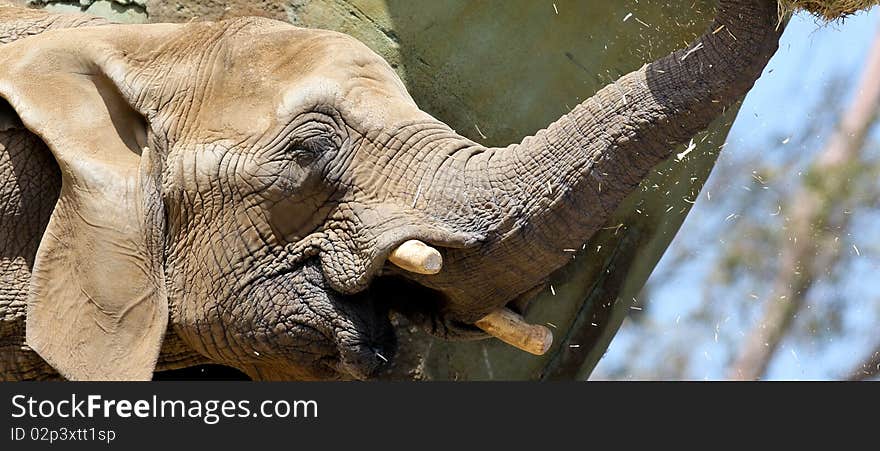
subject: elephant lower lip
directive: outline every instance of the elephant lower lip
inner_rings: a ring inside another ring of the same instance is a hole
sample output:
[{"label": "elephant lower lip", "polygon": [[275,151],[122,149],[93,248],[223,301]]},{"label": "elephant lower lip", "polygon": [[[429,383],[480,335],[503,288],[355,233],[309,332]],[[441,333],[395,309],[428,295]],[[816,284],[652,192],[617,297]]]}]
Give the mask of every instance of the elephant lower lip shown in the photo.
[{"label": "elephant lower lip", "polygon": [[373,378],[390,366],[396,353],[397,341],[397,336],[389,318],[390,312],[387,305],[368,293],[342,298],[342,302],[350,303],[351,307],[360,309],[362,313],[360,320],[352,323],[351,328],[335,330],[335,338],[337,355],[332,364],[333,369],[339,373],[361,380]]},{"label": "elephant lower lip", "polygon": [[364,344],[354,346],[349,349],[342,350],[339,362],[337,362],[335,370],[340,373],[349,375],[356,379],[363,380],[372,378],[376,376],[390,365],[395,353],[396,337],[390,337],[380,342],[374,342],[370,345]]}]

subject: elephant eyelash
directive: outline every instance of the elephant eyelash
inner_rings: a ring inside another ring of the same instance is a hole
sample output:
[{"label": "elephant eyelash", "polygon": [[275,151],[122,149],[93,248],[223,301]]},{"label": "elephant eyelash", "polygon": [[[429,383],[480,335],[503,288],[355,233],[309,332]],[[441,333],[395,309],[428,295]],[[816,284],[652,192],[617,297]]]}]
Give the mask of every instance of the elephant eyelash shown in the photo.
[{"label": "elephant eyelash", "polygon": [[325,153],[333,151],[338,147],[336,142],[330,137],[325,135],[317,135],[305,138],[295,141],[292,147],[295,160],[301,164],[309,164],[313,162]]}]

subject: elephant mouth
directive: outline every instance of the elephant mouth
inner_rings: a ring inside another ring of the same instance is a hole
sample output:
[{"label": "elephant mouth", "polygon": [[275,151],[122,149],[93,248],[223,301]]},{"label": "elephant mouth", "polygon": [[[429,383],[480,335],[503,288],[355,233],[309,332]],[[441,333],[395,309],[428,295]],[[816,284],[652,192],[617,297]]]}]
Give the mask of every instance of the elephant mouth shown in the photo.
[{"label": "elephant mouth", "polygon": [[[475,293],[463,290],[454,281],[464,274],[462,269],[466,267],[474,269],[475,265],[468,265],[457,259],[450,249],[445,253],[421,241],[411,239],[398,245],[389,253],[385,266],[380,274],[391,274],[379,278],[373,282],[374,290],[380,292],[380,296],[387,299],[391,309],[401,313],[432,335],[448,340],[472,340],[492,336],[514,347],[532,354],[541,355],[547,352],[552,344],[553,338],[551,331],[545,326],[529,324],[523,319],[522,312],[544,285],[540,282],[521,292],[516,289],[496,290],[499,280],[485,280],[483,288]],[[438,274],[443,270],[443,254],[450,258],[452,265],[443,275]],[[497,298],[500,302],[492,300],[491,293],[500,294]],[[481,301],[488,292],[490,301]]]},{"label": "elephant mouth", "polygon": [[[521,350],[538,355],[545,353],[552,343],[552,333],[544,326],[527,324],[522,318],[522,314],[535,291],[530,290],[496,307],[487,306],[484,313],[476,315],[477,321],[467,321],[473,314],[462,316],[456,313],[460,300],[455,296],[462,296],[455,286],[433,287],[429,280],[442,270],[442,253],[432,246],[417,240],[411,239],[395,245],[385,253],[387,257],[381,267],[377,269],[364,290],[351,295],[341,295],[351,302],[364,302],[356,297],[369,298],[377,307],[376,312],[387,317],[375,319],[372,323],[379,324],[394,312],[406,318],[407,322],[420,328],[430,335],[449,341],[463,341],[489,338],[493,336]],[[382,365],[374,366],[368,377],[372,377],[391,365],[390,356],[378,356],[384,361]],[[374,361],[377,356],[366,356]],[[397,342],[395,329],[393,341]],[[383,348],[390,349],[387,343]]]},{"label": "elephant mouth", "polygon": [[399,275],[391,274],[375,277],[365,291],[350,295],[343,295],[330,289],[327,298],[333,304],[336,311],[343,312],[345,327],[328,328],[328,335],[334,343],[329,346],[321,365],[328,370],[328,374],[319,378],[373,379],[393,366],[398,345],[397,332],[391,320],[392,312],[404,316],[409,323],[417,326],[430,335],[447,340],[471,340],[489,337],[486,333],[473,325],[459,321],[443,313],[449,301],[443,292],[426,287]]},{"label": "elephant mouth", "polygon": [[450,300],[444,292],[427,287],[398,274],[378,276],[372,283],[369,290],[376,299],[381,299],[389,310],[401,314],[410,322],[418,326],[431,335],[442,339],[455,341],[480,339],[490,337],[487,333],[472,324],[461,321],[445,313]]},{"label": "elephant mouth", "polygon": [[[282,286],[290,295],[293,313],[286,311],[282,316],[290,323],[298,323],[305,327],[287,330],[284,347],[289,360],[303,353],[321,357],[312,360],[316,378],[372,379],[392,367],[397,349],[397,331],[391,319],[396,313],[430,335],[446,340],[457,341],[481,339],[494,336],[514,346],[535,354],[541,354],[549,348],[549,331],[542,335],[539,330],[537,344],[527,344],[531,332],[544,327],[521,324],[526,333],[516,332],[517,322],[509,319],[519,317],[522,305],[515,300],[496,310],[507,312],[503,315],[507,332],[481,324],[481,320],[473,321],[456,314],[457,296],[462,296],[455,286],[432,287],[426,279],[441,271],[442,264],[419,256],[419,252],[442,254],[437,249],[420,241],[417,248],[423,250],[409,253],[401,251],[401,240],[397,240],[379,254],[387,258],[376,260],[362,289],[353,292],[342,289],[328,276],[325,261],[320,258],[310,259],[270,279],[273,291]],[[297,308],[306,312],[305,321],[296,312]],[[425,240],[442,249],[441,244]],[[259,315],[264,325],[266,315]]]}]

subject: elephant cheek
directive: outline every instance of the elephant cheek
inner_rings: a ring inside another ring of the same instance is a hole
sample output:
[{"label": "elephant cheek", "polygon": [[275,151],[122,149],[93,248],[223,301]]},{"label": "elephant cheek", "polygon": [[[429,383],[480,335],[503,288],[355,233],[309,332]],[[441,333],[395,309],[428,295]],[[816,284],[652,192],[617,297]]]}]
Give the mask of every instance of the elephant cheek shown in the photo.
[{"label": "elephant cheek", "polygon": [[326,201],[322,201],[313,197],[302,200],[298,200],[291,198],[285,198],[266,208],[270,227],[279,242],[290,243],[298,241],[320,228],[325,221],[330,211]]}]

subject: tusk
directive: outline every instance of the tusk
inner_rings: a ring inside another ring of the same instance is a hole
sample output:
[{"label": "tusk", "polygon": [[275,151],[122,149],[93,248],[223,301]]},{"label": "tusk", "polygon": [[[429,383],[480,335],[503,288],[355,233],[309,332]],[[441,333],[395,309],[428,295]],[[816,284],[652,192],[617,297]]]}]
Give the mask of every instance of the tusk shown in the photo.
[{"label": "tusk", "polygon": [[553,339],[552,332],[544,326],[529,324],[518,314],[507,308],[499,308],[476,322],[475,326],[504,342],[519,349],[535,355],[543,355],[551,346]]},{"label": "tusk", "polygon": [[439,273],[442,267],[442,257],[439,251],[418,240],[410,240],[403,243],[393,250],[388,257],[388,261],[401,268],[410,272],[421,274],[431,275]]}]

